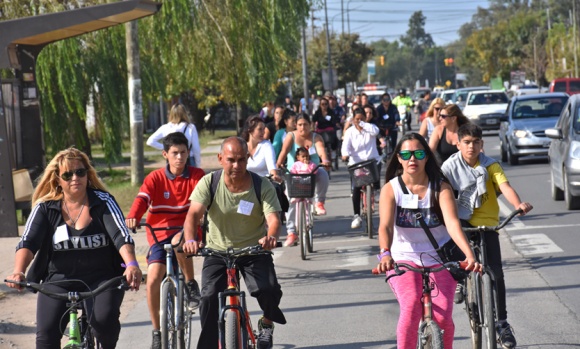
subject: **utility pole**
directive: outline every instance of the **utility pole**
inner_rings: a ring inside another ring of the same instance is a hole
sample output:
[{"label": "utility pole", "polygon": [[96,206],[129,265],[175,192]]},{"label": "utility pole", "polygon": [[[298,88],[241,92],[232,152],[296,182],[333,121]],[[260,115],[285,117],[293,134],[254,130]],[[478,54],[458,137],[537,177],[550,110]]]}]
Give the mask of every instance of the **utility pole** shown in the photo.
[{"label": "utility pole", "polygon": [[[550,33],[551,29],[550,9],[549,7],[546,9],[547,13],[547,17],[548,33]],[[554,54],[552,45],[550,45],[550,54],[552,69],[556,70],[555,69],[554,60]]]},{"label": "utility pole", "polygon": [[576,0],[573,0],[572,18],[573,26],[573,35],[574,41],[573,39],[574,69],[574,77],[578,77],[578,64],[577,49],[578,51],[577,42],[577,37],[576,16]]},{"label": "utility pole", "polygon": [[306,36],[306,23],[303,23],[302,30],[302,61],[303,81],[304,99],[307,106],[307,110],[308,110],[309,100],[308,79],[307,70],[307,59]]},{"label": "utility pole", "polygon": [[327,1],[325,0],[324,3],[325,10],[326,32],[327,46],[328,66],[328,70],[329,88],[331,92],[332,94],[334,89],[333,82],[333,75],[331,61],[331,51],[330,40],[329,27],[328,20],[327,5]]},{"label": "utility pole", "polygon": [[139,185],[143,182],[144,176],[143,132],[143,121],[142,94],[140,74],[139,41],[138,43],[138,22],[134,20],[125,24],[126,34],[126,45],[129,95],[130,126],[131,148],[131,184],[135,186]]},{"label": "utility pole", "polygon": [[341,0],[341,13],[342,25],[342,29],[341,33],[344,34],[344,0]]}]

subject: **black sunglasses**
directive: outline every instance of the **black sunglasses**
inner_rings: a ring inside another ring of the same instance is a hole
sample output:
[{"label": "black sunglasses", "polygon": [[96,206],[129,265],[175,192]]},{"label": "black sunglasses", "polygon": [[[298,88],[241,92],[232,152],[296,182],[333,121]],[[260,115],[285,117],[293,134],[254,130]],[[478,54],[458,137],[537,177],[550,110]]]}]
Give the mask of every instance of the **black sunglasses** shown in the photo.
[{"label": "black sunglasses", "polygon": [[399,154],[402,160],[409,160],[413,154],[417,160],[422,160],[426,157],[426,153],[424,149],[419,149],[414,151],[406,150],[400,151]]},{"label": "black sunglasses", "polygon": [[87,169],[85,168],[80,168],[72,171],[68,171],[63,173],[62,174],[58,176],[65,181],[69,181],[72,180],[73,175],[75,175],[79,178],[82,178],[86,176],[87,174]]},{"label": "black sunglasses", "polygon": [[440,117],[444,119],[449,116],[452,116],[448,114],[439,114]]},{"label": "black sunglasses", "polygon": [[433,109],[436,111],[439,111],[443,108],[434,107]]}]

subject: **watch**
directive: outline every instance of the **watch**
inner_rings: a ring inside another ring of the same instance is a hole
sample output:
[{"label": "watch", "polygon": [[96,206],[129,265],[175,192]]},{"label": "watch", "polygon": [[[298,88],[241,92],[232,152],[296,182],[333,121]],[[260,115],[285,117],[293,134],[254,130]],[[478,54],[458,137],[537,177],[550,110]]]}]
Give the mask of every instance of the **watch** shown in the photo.
[{"label": "watch", "polygon": [[383,248],[381,249],[380,250],[380,254],[382,254],[382,253],[390,251],[388,248]]}]

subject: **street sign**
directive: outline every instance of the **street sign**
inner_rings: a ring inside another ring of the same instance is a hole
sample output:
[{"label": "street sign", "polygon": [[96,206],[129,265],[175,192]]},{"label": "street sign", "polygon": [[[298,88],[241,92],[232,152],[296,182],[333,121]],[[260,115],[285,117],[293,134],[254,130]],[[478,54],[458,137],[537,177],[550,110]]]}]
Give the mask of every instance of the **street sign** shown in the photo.
[{"label": "street sign", "polygon": [[445,82],[445,84],[448,88],[449,87],[451,86],[452,82],[448,80]]},{"label": "street sign", "polygon": [[374,60],[370,60],[368,61],[367,62],[367,73],[370,75],[374,75],[376,74],[375,67],[375,62]]}]

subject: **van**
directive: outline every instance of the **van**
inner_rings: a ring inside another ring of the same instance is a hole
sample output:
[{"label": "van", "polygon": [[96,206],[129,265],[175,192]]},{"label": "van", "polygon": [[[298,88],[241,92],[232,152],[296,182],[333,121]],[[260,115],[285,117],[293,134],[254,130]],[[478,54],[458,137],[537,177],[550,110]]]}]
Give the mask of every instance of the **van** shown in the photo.
[{"label": "van", "polygon": [[549,92],[564,92],[570,95],[576,94],[580,93],[580,78],[559,78],[552,81],[549,86]]}]

